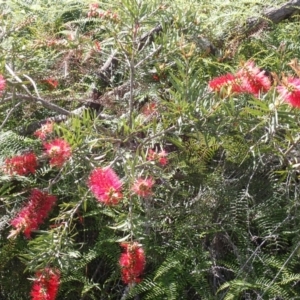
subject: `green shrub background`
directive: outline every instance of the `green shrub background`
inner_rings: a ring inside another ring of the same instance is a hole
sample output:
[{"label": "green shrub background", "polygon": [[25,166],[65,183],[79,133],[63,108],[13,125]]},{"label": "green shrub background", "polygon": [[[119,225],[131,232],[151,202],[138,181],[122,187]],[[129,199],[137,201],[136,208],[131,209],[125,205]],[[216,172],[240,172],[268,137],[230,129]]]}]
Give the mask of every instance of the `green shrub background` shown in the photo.
[{"label": "green shrub background", "polygon": [[[87,17],[90,1],[58,0],[8,0],[0,2],[0,73],[7,79],[7,87],[0,100],[0,162],[3,166],[6,157],[32,150],[42,156],[42,144],[32,135],[43,119],[56,118],[55,133],[72,144],[73,158],[60,170],[50,168],[42,157],[37,174],[27,177],[12,177],[0,171],[0,296],[7,300],[28,299],[34,272],[47,266],[58,267],[62,273],[58,299],[143,299],[147,300],[182,299],[296,299],[300,298],[299,229],[299,110],[281,102],[275,88],[257,98],[247,94],[221,97],[208,89],[208,81],[227,72],[234,72],[246,61],[251,59],[261,68],[276,74],[296,75],[288,64],[300,55],[299,35],[300,25],[296,6],[294,15],[275,25],[266,19],[266,25],[246,35],[243,29],[249,18],[258,18],[268,6],[264,1],[214,1],[206,0],[142,1],[132,0],[98,2],[100,10],[112,12],[103,17]],[[14,239],[7,239],[11,228],[9,222],[25,202],[30,189],[35,187],[48,190],[59,198],[58,204],[42,227],[28,241],[21,235]],[[91,169],[111,165],[124,182],[124,201],[116,207],[106,207],[98,203],[88,189],[87,180]],[[147,261],[142,283],[128,289],[122,282],[118,262],[121,251],[119,241],[135,239],[143,245]],[[153,197],[145,200],[131,195],[130,188],[135,178],[151,176],[156,180]],[[155,147],[167,150],[169,162],[164,168],[147,160],[147,152]],[[148,103],[156,103],[157,114],[147,117],[141,112]],[[58,87],[54,89],[43,81],[50,78],[58,80]],[[104,73],[102,67],[113,56],[113,64]],[[286,1],[272,1],[272,8],[278,7]],[[41,99],[56,106],[49,108]],[[157,34],[148,35],[156,27]],[[59,107],[65,110],[63,118]]]}]

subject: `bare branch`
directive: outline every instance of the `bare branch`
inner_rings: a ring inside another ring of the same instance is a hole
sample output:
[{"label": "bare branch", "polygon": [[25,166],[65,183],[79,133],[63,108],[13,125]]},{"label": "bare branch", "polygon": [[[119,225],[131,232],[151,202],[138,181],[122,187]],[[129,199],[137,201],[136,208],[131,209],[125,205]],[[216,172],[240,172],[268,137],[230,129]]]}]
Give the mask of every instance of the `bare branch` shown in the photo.
[{"label": "bare branch", "polygon": [[157,26],[153,28],[148,32],[146,33],[140,38],[138,46],[138,51],[142,50],[145,46],[152,42],[154,38],[154,35],[160,33],[163,29],[161,24],[158,24]]},{"label": "bare branch", "polygon": [[[27,100],[27,101],[31,100],[35,100],[40,102],[43,106],[49,109],[57,112],[61,114],[68,115],[73,115],[69,111],[65,109],[47,101],[39,97],[33,96],[28,89],[23,83],[23,82],[7,64],[5,64],[5,67],[8,72],[15,78],[17,82],[21,83],[21,87],[24,89],[27,94],[28,95],[22,94],[14,94],[15,97],[18,98],[17,97],[22,100]],[[11,96],[13,95],[8,93],[9,94],[6,95]]]},{"label": "bare branch", "polygon": [[[40,102],[42,106],[58,113],[69,116],[72,115],[73,115],[73,113],[57,105],[47,101],[41,98],[34,96],[30,94],[29,95],[23,94],[15,94],[15,98],[17,98],[21,100],[30,101],[35,100],[36,102]],[[11,93],[7,93],[8,96],[12,96],[12,94]]]},{"label": "bare branch", "polygon": [[246,22],[246,26],[243,26],[242,30],[238,30],[246,34],[260,28],[263,24],[271,23],[276,24],[290,17],[296,13],[299,12],[300,8],[300,0],[292,0],[287,2],[279,7],[271,7],[265,10],[260,17],[256,18],[256,17],[249,18]]},{"label": "bare branch", "polygon": [[96,74],[105,82],[109,82],[113,72],[114,71],[112,70],[116,68],[118,63],[118,59],[116,58],[117,50],[113,50],[111,54],[108,58],[104,64],[100,69],[99,73]]}]

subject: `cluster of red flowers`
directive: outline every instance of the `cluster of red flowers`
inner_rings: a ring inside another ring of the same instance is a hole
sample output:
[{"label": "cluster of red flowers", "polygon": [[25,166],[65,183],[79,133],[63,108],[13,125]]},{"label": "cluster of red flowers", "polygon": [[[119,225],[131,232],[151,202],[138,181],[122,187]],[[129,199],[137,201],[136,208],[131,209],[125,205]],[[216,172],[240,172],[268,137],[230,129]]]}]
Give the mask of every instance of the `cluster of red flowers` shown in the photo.
[{"label": "cluster of red flowers", "polygon": [[35,173],[37,165],[37,159],[35,154],[31,152],[23,155],[15,156],[11,158],[7,158],[5,161],[5,166],[4,168],[5,172],[11,175],[16,174],[22,176]]},{"label": "cluster of red flowers", "polygon": [[137,283],[141,281],[140,277],[144,269],[145,263],[145,256],[144,251],[140,245],[136,242],[132,242],[134,243],[122,243],[121,246],[122,247],[124,251],[121,255],[119,261],[119,263],[121,267],[121,271],[122,279],[125,284],[128,284]]},{"label": "cluster of red flowers", "polygon": [[277,90],[283,99],[289,103],[294,107],[296,107],[300,108],[300,80],[299,78],[287,77],[282,80],[282,85],[278,86]]},{"label": "cluster of red flowers", "polygon": [[97,199],[105,204],[110,205],[115,205],[119,203],[123,196],[121,192],[122,186],[122,182],[114,171],[111,168],[107,167],[105,168],[98,168],[92,171],[90,175],[88,185],[91,190]]},{"label": "cluster of red flowers", "polygon": [[99,4],[97,3],[93,3],[89,5],[89,10],[87,15],[89,18],[92,17],[106,18],[110,19],[115,20],[119,17],[118,16],[116,13],[112,13],[110,10],[104,11],[100,9],[99,8]]},{"label": "cluster of red flowers", "polygon": [[69,143],[62,139],[58,138],[48,143],[44,143],[43,145],[46,151],[46,154],[49,156],[50,160],[49,162],[51,166],[55,166],[60,167],[71,157],[71,148],[69,144]]},{"label": "cluster of red flowers", "polygon": [[[105,168],[97,168],[91,172],[90,177],[89,175],[88,185],[90,189],[99,202],[101,202],[107,205],[114,205],[118,204],[123,197],[123,194],[121,193],[122,187],[122,182],[114,171],[111,168],[107,167]],[[140,178],[136,179],[131,189],[134,193],[142,197],[147,197],[152,195],[152,187],[155,182],[151,177],[149,178]]]},{"label": "cluster of red flowers", "polygon": [[151,102],[146,104],[142,107],[141,112],[143,115],[148,116],[156,114],[157,110],[157,104],[155,102]]},{"label": "cluster of red flowers", "polygon": [[53,131],[53,125],[54,125],[52,121],[47,121],[46,123],[42,125],[40,129],[36,130],[34,133],[34,135],[42,140],[45,140],[48,134],[52,133]]},{"label": "cluster of red flowers", "polygon": [[59,270],[55,269],[46,268],[44,270],[36,272],[35,277],[35,279],[32,287],[31,294],[32,300],[55,300],[58,290],[60,283],[60,274]]},{"label": "cluster of red flowers", "polygon": [[209,82],[209,87],[213,90],[219,92],[225,92],[226,94],[241,93],[248,93],[252,94],[256,96],[261,92],[266,92],[270,89],[271,85],[271,81],[264,71],[257,67],[253,61],[247,61],[244,65],[236,74],[229,73],[225,75],[215,78]]},{"label": "cluster of red flowers", "polygon": [[6,82],[3,76],[1,74],[0,76],[0,92],[1,92],[5,89],[6,85]]},{"label": "cluster of red flowers", "polygon": [[59,82],[55,79],[51,78],[48,78],[41,81],[41,82],[45,84],[50,90],[56,89],[58,86]]},{"label": "cluster of red flowers", "polygon": [[8,238],[17,236],[20,232],[24,232],[24,235],[28,238],[30,238],[30,233],[38,228],[38,226],[44,222],[57,199],[56,197],[45,192],[43,192],[37,189],[33,189],[29,198],[28,202],[21,210],[15,218],[11,220],[11,224],[16,230],[12,230]]},{"label": "cluster of red flowers", "polygon": [[164,150],[162,150],[159,152],[153,151],[155,150],[150,149],[148,152],[147,160],[150,161],[157,161],[160,165],[164,166],[168,163],[168,159],[166,158],[168,153]]},{"label": "cluster of red flowers", "polygon": [[140,178],[136,179],[132,187],[132,191],[136,194],[142,197],[147,197],[152,195],[152,186],[153,186],[155,182],[151,177],[149,178]]},{"label": "cluster of red flowers", "polygon": [[[266,72],[257,67],[253,61],[249,61],[244,64],[244,66],[234,74],[229,73],[219,77],[212,79],[209,83],[210,89],[223,94],[228,95],[235,93],[248,93],[252,94],[256,96],[261,92],[266,92],[270,90],[271,84],[271,79],[267,76]],[[277,86],[276,89],[281,97],[292,106],[295,107],[300,108],[300,78],[295,78],[290,76],[288,77],[284,77],[281,81],[281,85]]]}]

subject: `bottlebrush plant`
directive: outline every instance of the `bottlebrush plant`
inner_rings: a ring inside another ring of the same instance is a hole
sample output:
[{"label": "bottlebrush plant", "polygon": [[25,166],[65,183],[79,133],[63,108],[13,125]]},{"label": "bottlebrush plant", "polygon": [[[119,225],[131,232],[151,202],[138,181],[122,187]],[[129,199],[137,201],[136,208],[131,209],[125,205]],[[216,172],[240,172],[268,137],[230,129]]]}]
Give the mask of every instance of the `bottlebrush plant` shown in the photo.
[{"label": "bottlebrush plant", "polygon": [[236,6],[232,1],[187,0],[165,1],[60,1],[50,2],[39,0],[7,1],[0,3],[0,230],[0,298],[9,300],[20,299],[234,299],[295,299],[300,297],[298,256],[300,244],[298,232],[299,216],[299,90],[300,72],[298,38],[300,23],[297,16],[289,13],[285,23],[274,19],[284,1],[278,1],[266,10],[266,2],[261,0]]}]

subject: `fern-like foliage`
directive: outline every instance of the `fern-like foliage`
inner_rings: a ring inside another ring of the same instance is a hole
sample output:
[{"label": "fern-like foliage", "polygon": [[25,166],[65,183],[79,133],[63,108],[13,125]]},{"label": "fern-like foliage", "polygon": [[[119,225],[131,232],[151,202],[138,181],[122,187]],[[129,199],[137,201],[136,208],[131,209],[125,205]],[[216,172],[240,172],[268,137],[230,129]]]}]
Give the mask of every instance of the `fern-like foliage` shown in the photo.
[{"label": "fern-like foliage", "polygon": [[5,158],[24,152],[32,150],[37,148],[40,144],[40,142],[31,138],[22,136],[12,131],[1,131],[0,134],[0,160],[3,162]]}]

